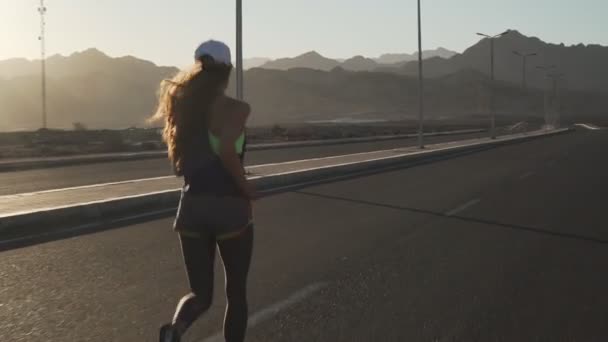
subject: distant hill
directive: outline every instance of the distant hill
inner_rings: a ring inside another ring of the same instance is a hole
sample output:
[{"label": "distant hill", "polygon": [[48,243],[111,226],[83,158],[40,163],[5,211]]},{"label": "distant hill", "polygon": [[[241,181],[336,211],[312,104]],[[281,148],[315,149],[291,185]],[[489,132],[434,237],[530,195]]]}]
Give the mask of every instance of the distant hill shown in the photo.
[{"label": "distant hill", "polygon": [[[115,58],[111,58],[106,55],[97,49],[92,48],[81,52],[74,53],[69,56],[54,55],[49,57],[46,62],[47,70],[47,76],[50,78],[63,78],[95,73],[112,73],[118,75],[132,73],[140,74],[143,77],[152,77],[155,72],[165,73],[175,72],[177,69],[173,67],[159,67],[151,62],[143,60],[130,56]],[[10,59],[5,61],[0,61],[0,77],[8,79],[19,76],[36,75],[40,75],[40,65],[39,61],[30,61],[23,59]]]},{"label": "distant hill", "polygon": [[343,69],[354,71],[370,71],[375,69],[380,65],[372,59],[361,56],[356,56],[342,62],[340,65]]},{"label": "distant hill", "polygon": [[[30,61],[22,58],[16,58],[0,61],[0,79],[9,79],[15,77],[22,76],[35,73],[34,66]],[[40,66],[38,63],[38,72],[40,72]]]},{"label": "distant hill", "polygon": [[270,58],[260,57],[256,57],[254,58],[245,58],[243,61],[243,68],[245,69],[249,69],[259,67],[268,62],[272,60]]},{"label": "distant hill", "polygon": [[[305,68],[328,71],[338,66],[346,70],[357,71],[372,71],[379,68],[396,68],[410,61],[417,60],[417,54],[385,54],[375,59],[357,56],[347,59],[332,59],[322,56],[317,51],[313,51],[291,58],[283,58],[269,61],[259,66],[262,68],[268,69],[287,70],[293,68]],[[435,57],[450,58],[458,53],[443,48],[439,48],[434,50],[427,50],[423,51],[423,59]]]},{"label": "distant hill", "polygon": [[393,65],[411,61],[415,60],[416,58],[414,54],[400,53],[387,53],[389,54],[384,54],[374,60],[379,64],[392,65]]},{"label": "distant hill", "polygon": [[[109,128],[128,127],[134,125],[141,125],[153,108],[159,83],[163,79],[176,73],[178,69],[170,67],[159,67],[150,62],[131,57],[111,58],[94,48],[67,56],[51,56],[47,62],[47,71],[48,115],[50,124],[55,127],[71,127],[73,122],[82,122],[90,127]],[[0,62],[0,76],[6,79],[0,81],[0,130],[31,129],[40,126],[40,66],[39,61],[20,60],[18,69],[13,67],[15,62]],[[7,72],[7,64],[14,68]]]},{"label": "distant hill", "polygon": [[[384,54],[374,60],[379,64],[384,64],[388,65],[395,64],[404,64],[402,63],[413,61],[418,59],[418,54],[416,53],[409,54],[405,53],[394,53],[390,54]],[[446,59],[448,59],[459,53],[451,51],[441,47],[433,50],[423,50],[422,54],[424,59],[435,57],[440,57]]]},{"label": "distant hill", "polygon": [[312,51],[293,58],[283,58],[267,62],[260,67],[270,69],[287,70],[293,68],[307,68],[328,71],[340,65],[338,61],[324,57],[315,51]]},{"label": "distant hill", "polygon": [[[509,34],[497,39],[495,43],[495,75],[497,79],[516,84],[520,83],[522,79],[522,62],[521,57],[515,55],[512,51],[535,52],[539,55],[529,58],[527,68],[527,77],[530,86],[540,88],[546,85],[545,73],[535,67],[542,65],[557,65],[556,71],[565,74],[566,86],[572,89],[590,91],[608,91],[608,47],[593,44],[587,45],[580,44],[572,46],[566,46],[562,44],[552,44],[544,42],[538,38],[526,36],[513,29]],[[475,69],[489,76],[490,62],[490,43],[488,39],[483,39],[460,54],[448,59],[430,59],[425,62],[425,77],[436,77],[446,75],[464,69]],[[392,71],[406,75],[414,75],[418,73],[416,62],[410,62],[404,66],[391,69]]]},{"label": "distant hill", "polygon": [[438,57],[446,59],[448,59],[458,54],[458,53],[441,47],[433,50],[423,50],[423,58],[427,58]]}]

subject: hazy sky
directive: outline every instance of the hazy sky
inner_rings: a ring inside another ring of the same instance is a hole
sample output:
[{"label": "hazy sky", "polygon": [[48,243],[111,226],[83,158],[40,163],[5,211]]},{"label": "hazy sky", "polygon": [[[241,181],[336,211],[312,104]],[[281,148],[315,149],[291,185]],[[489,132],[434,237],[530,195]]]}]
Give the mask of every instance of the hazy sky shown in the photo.
[{"label": "hazy sky", "polygon": [[[183,66],[190,63],[192,52],[198,42],[211,37],[224,40],[234,47],[234,0],[46,0],[48,9],[47,20],[47,45],[49,54],[68,54],[91,47],[96,47],[112,56],[132,55],[162,64]],[[329,57],[349,57],[359,54],[374,57],[387,52],[412,52],[416,50],[416,0],[243,0],[245,37],[244,57],[266,56],[271,57],[293,56],[313,49]],[[460,52],[477,41],[474,32],[498,33],[508,28],[516,29],[527,35],[537,36],[546,41],[570,45],[581,42],[608,45],[608,0],[423,0],[423,48],[434,48],[440,46]],[[0,59],[15,57],[37,58],[39,54],[39,16],[36,9],[40,0],[0,0]]]}]

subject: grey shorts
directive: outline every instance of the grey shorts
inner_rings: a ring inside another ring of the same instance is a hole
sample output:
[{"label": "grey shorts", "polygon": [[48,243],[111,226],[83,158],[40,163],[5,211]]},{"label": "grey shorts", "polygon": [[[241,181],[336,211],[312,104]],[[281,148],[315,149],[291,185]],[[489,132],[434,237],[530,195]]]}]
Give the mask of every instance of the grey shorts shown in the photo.
[{"label": "grey shorts", "polygon": [[182,192],[178,210],[174,224],[174,229],[181,234],[192,236],[200,236],[200,234],[209,234],[213,236],[217,239],[229,238],[245,230],[252,222],[250,215],[250,201],[242,197],[226,196],[222,196],[207,194],[198,194],[194,195],[187,192]]}]

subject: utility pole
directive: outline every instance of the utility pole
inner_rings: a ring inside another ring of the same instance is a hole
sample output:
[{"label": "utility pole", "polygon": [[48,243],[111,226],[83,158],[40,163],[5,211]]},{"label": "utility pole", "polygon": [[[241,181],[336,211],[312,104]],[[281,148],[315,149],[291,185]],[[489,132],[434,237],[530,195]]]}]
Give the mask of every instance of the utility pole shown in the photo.
[{"label": "utility pole", "polygon": [[482,33],[477,33],[477,35],[482,36],[489,39],[490,43],[490,80],[491,86],[490,84],[491,90],[490,100],[491,122],[491,138],[496,140],[496,115],[494,105],[495,90],[495,86],[494,81],[495,81],[494,72],[494,40],[503,36],[511,32],[507,30],[504,32],[497,35],[492,36]]},{"label": "utility pole", "polygon": [[38,11],[40,15],[40,33],[39,40],[41,44],[41,85],[42,105],[41,103],[42,111],[42,128],[45,129],[47,128],[47,106],[46,83],[46,58],[45,35],[45,15],[48,9],[45,7],[44,0],[40,0],[40,6],[38,7]]}]

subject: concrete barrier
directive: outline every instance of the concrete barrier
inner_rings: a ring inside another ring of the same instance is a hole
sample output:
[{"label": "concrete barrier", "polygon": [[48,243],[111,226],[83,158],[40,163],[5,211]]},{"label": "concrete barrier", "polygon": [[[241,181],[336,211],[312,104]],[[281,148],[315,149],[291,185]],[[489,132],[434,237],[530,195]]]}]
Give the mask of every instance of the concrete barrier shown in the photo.
[{"label": "concrete barrier", "polygon": [[[148,152],[117,153],[107,154],[81,155],[74,156],[29,158],[0,161],[0,172],[57,167],[73,165],[96,163],[115,162],[164,158],[168,157],[166,151],[152,151]],[[317,140],[259,144],[252,144],[247,147],[248,151],[255,151],[307,147],[336,145],[356,143],[375,142],[397,140],[412,138],[418,136],[415,134],[408,134],[405,135],[374,136],[370,137]],[[466,134],[480,133],[486,130],[482,129],[470,129],[464,130],[425,133],[425,137],[461,135]]]}]

